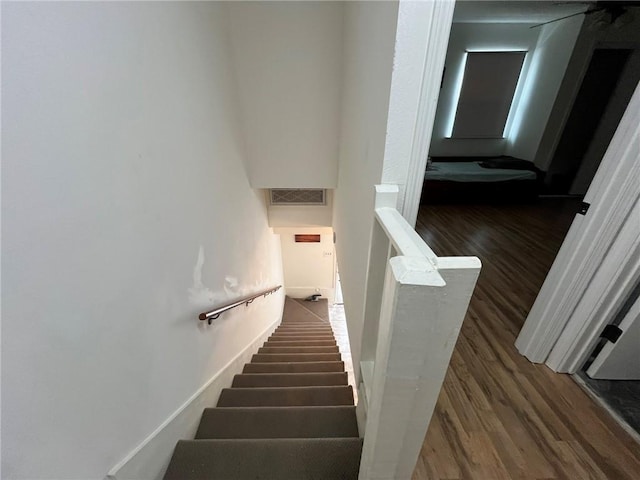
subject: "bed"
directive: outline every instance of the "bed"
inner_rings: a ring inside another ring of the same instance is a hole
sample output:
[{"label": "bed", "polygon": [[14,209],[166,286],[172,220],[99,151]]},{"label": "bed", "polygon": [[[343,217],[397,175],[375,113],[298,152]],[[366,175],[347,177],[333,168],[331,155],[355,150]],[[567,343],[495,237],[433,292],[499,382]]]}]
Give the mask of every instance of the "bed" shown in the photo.
[{"label": "bed", "polygon": [[421,203],[506,203],[532,201],[537,197],[542,173],[530,162],[508,158],[494,158],[489,159],[470,161],[436,161],[430,162],[425,173]]}]

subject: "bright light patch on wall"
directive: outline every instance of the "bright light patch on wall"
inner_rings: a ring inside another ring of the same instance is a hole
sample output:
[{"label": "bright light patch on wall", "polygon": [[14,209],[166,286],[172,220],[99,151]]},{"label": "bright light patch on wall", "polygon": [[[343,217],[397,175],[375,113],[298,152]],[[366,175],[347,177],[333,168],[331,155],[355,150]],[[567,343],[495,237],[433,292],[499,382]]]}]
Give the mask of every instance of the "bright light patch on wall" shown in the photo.
[{"label": "bright light patch on wall", "polygon": [[[525,53],[525,58],[523,61],[523,65],[520,70],[512,102],[511,107],[508,114],[507,119],[503,133],[503,138],[508,138],[513,124],[515,119],[516,114],[520,111],[519,106],[524,98],[524,86],[526,85],[523,74],[525,69],[524,68],[524,64],[526,60],[526,51]],[[532,93],[529,91],[529,95]]]},{"label": "bright light patch on wall", "polygon": [[452,103],[445,133],[446,138],[451,138],[453,131],[457,107],[463,82],[465,69],[467,58],[467,52],[465,52],[462,59],[461,64],[459,65],[453,90],[453,103]]},{"label": "bright light patch on wall", "polygon": [[467,51],[464,66],[461,85],[457,94],[458,98],[454,110],[455,114],[449,137],[461,139],[500,139],[504,137],[526,54],[524,50],[508,50],[492,51],[483,50],[479,51]]},{"label": "bright light patch on wall", "polygon": [[525,113],[528,109],[528,107],[534,94],[537,75],[540,68],[540,56],[534,52],[530,60],[530,64],[527,70],[526,76],[521,74],[518,84],[517,91],[520,89],[517,100],[518,101],[514,101],[505,128],[504,137],[508,139],[511,144],[516,140],[525,118]]}]

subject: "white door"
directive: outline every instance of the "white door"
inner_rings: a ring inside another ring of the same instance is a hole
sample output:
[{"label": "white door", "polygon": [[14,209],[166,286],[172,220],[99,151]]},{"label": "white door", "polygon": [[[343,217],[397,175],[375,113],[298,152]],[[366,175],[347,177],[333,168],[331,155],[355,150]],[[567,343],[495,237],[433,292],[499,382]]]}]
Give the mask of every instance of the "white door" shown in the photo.
[{"label": "white door", "polygon": [[617,310],[619,300],[624,301],[623,288],[634,286],[633,269],[640,268],[640,217],[636,210],[640,197],[640,84],[636,90],[584,199],[591,206],[585,216],[577,215],[516,341],[517,350],[532,362],[545,363],[555,372],[574,373],[583,366],[598,340],[599,334]]},{"label": "white door", "polygon": [[619,326],[622,333],[615,343],[608,341],[597,356],[587,371],[588,376],[595,379],[628,380],[640,380],[640,296],[635,301]]}]

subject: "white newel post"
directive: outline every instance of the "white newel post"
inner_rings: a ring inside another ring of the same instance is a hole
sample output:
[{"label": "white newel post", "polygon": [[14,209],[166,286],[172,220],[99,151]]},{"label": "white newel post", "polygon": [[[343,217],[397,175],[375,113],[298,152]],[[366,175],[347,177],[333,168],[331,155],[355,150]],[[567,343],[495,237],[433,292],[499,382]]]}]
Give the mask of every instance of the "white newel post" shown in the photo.
[{"label": "white newel post", "polygon": [[[376,327],[377,339],[374,351],[363,357],[361,364],[364,395],[360,397],[359,420],[364,440],[359,479],[409,480],[412,475],[448,366],[480,269],[480,261],[475,257],[437,257],[419,252],[432,252],[417,235],[394,223],[401,215],[387,207],[382,210],[376,208],[377,220],[389,236],[389,241],[399,256],[388,259],[379,313],[379,323]],[[363,353],[368,350],[363,344]]]}]

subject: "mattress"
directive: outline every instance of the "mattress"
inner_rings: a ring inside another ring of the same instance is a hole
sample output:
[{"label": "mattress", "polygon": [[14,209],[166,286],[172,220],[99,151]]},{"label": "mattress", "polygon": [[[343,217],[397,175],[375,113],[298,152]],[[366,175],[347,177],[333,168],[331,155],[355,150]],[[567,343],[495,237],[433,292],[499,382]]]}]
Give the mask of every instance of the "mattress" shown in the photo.
[{"label": "mattress", "polygon": [[501,169],[497,168],[484,168],[477,162],[433,162],[425,173],[425,180],[445,181],[486,183],[519,180],[531,180],[535,181],[537,177],[535,172],[526,170]]}]

